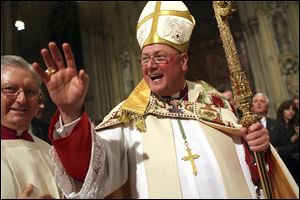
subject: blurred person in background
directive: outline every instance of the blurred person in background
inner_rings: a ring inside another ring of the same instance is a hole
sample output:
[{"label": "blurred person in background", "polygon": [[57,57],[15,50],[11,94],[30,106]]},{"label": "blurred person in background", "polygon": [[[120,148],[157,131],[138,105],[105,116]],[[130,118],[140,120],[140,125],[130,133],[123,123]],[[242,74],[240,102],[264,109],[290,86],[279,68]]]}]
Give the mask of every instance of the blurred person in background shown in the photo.
[{"label": "blurred person in background", "polygon": [[265,127],[269,130],[270,140],[271,143],[275,148],[285,163],[289,160],[291,156],[293,152],[293,146],[288,135],[287,129],[285,127],[284,123],[278,121],[274,119],[269,118],[268,116],[269,100],[266,94],[262,93],[257,93],[253,96],[252,101],[252,111],[261,118],[260,120],[264,126]]},{"label": "blurred person in background", "polygon": [[279,107],[277,111],[277,120],[285,124],[286,129],[287,128],[288,132],[288,136],[294,147],[292,159],[288,160],[290,161],[287,165],[295,179],[298,184],[299,184],[299,125],[298,110],[296,106],[293,101],[294,100],[287,100],[283,102],[282,102]]},{"label": "blurred person in background", "polygon": [[299,127],[299,123],[298,118],[297,120],[298,111],[297,107],[295,105],[292,100],[287,100],[280,104],[280,105],[277,111],[277,120],[284,123],[286,127],[288,130],[289,137],[293,144],[297,145],[299,147],[298,143],[299,139],[299,128],[297,130],[297,127]]},{"label": "blurred person in background", "polygon": [[30,128],[33,134],[41,139],[45,141],[49,144],[52,145],[52,144],[48,136],[48,132],[49,124],[42,120],[42,116],[45,109],[45,95],[43,91],[40,91],[40,95],[38,101],[38,108],[35,116],[32,120],[30,126]]}]

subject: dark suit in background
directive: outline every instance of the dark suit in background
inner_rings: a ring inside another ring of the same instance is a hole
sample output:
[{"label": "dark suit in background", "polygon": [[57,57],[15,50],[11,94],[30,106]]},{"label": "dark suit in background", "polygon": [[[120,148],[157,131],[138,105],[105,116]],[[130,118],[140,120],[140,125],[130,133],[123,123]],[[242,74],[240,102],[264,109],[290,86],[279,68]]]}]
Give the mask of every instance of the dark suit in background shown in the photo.
[{"label": "dark suit in background", "polygon": [[278,154],[280,155],[284,162],[286,162],[293,152],[293,146],[290,140],[288,132],[284,124],[275,120],[270,118],[266,118],[266,128],[268,129],[270,137],[270,143],[278,150]]},{"label": "dark suit in background", "polygon": [[[296,150],[295,145],[292,144],[288,131],[283,123],[269,118],[266,118],[267,129],[268,129],[270,137],[270,143],[277,149],[278,153],[284,162],[294,178],[297,183],[298,184],[299,184],[299,154],[300,153],[296,154]],[[295,158],[295,154],[296,155],[298,155],[298,158]]]},{"label": "dark suit in background", "polygon": [[52,145],[52,144],[49,138],[48,137],[48,130],[49,124],[48,124],[45,122],[39,119],[35,118],[31,121],[31,129],[33,134],[39,138],[45,141],[51,145]]}]

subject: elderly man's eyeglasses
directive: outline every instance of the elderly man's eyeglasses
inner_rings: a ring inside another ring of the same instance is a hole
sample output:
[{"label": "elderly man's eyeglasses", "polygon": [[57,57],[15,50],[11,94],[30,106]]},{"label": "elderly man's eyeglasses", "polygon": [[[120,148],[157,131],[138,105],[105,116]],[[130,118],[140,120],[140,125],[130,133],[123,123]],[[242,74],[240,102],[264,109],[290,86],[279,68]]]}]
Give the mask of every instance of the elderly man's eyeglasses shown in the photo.
[{"label": "elderly man's eyeglasses", "polygon": [[38,95],[39,94],[39,90],[29,88],[23,89],[12,87],[4,87],[6,88],[1,88],[1,93],[5,95],[10,98],[15,98],[21,93],[19,92],[24,92],[24,95],[25,93],[26,98],[32,98]]},{"label": "elderly man's eyeglasses", "polygon": [[140,59],[141,66],[142,65],[144,66],[147,65],[150,61],[152,58],[153,60],[156,64],[168,64],[176,55],[180,54],[180,52],[175,54],[162,55],[158,55],[152,56],[142,55]]}]

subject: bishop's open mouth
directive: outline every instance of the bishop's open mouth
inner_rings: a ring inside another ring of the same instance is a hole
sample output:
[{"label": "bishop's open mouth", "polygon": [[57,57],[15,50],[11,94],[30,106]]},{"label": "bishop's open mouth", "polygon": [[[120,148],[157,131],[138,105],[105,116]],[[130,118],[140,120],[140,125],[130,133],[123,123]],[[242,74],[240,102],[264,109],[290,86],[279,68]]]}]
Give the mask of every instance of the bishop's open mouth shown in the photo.
[{"label": "bishop's open mouth", "polygon": [[11,108],[12,111],[23,112],[27,111],[27,109],[25,108]]},{"label": "bishop's open mouth", "polygon": [[155,80],[159,80],[164,76],[162,75],[151,75],[149,76],[153,82]]}]

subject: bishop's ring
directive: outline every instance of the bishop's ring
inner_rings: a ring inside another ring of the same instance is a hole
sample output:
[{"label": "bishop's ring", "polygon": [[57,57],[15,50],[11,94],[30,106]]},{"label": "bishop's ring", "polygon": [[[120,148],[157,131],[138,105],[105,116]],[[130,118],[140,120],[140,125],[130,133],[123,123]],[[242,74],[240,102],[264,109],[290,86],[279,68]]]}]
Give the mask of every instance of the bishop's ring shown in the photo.
[{"label": "bishop's ring", "polygon": [[53,68],[48,68],[46,71],[46,73],[50,76],[56,73],[57,71],[57,69]]}]

